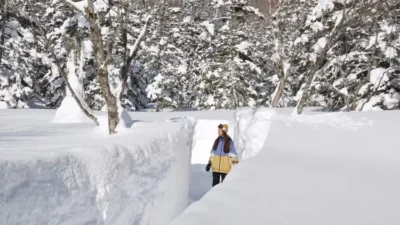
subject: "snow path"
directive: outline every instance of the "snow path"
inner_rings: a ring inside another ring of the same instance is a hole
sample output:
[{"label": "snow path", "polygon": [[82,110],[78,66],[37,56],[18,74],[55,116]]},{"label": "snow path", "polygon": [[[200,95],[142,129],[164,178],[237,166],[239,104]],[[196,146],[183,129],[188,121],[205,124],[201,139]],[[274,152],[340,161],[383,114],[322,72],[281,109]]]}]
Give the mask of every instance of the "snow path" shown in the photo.
[{"label": "snow path", "polygon": [[211,149],[216,137],[218,136],[217,131],[217,126],[224,123],[228,124],[229,128],[229,134],[234,141],[235,139],[234,137],[236,124],[232,121],[220,120],[197,120],[195,130],[193,141],[193,145],[191,163],[192,163],[191,167],[190,190],[189,194],[192,201],[196,201],[198,200],[211,189],[212,178],[212,172],[206,172],[205,168],[210,156]]}]

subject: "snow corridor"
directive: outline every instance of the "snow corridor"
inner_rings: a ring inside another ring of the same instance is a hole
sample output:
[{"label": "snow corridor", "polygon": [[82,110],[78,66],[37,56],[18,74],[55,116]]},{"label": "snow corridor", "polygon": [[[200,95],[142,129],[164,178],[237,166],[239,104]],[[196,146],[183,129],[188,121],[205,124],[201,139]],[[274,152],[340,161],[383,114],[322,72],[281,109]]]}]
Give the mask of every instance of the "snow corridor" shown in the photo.
[{"label": "snow corridor", "polygon": [[132,117],[137,119],[131,128],[111,137],[103,134],[96,130],[91,123],[50,123],[55,113],[51,110],[0,110],[1,118],[8,118],[0,121],[0,220],[6,224],[59,225],[109,225],[143,224],[158,225],[167,224],[183,212],[192,202],[200,199],[211,188],[211,173],[206,173],[205,168],[213,142],[217,135],[217,124],[226,122],[230,127],[229,134],[234,138],[241,160],[254,155],[260,150],[268,132],[268,118],[274,114],[269,110],[256,110],[248,109],[237,112],[227,111],[219,114],[195,113],[186,117],[188,113],[136,113]]}]

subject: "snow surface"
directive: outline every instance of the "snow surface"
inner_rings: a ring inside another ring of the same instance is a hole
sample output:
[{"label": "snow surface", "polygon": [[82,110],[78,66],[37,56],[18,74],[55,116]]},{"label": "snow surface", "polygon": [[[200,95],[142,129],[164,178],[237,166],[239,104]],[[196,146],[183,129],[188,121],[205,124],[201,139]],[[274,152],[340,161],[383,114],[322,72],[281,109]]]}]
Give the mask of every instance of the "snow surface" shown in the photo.
[{"label": "snow surface", "polygon": [[385,112],[341,113],[323,114],[310,112],[309,115],[293,116],[287,113],[276,115],[270,119],[271,125],[267,140],[261,151],[255,156],[239,163],[226,178],[225,182],[212,189],[199,201],[194,203],[180,216],[173,221],[170,225],[215,224],[241,224],[310,225],[374,225],[378,224],[397,225],[399,221],[400,196],[399,192],[400,158],[397,130],[397,125],[400,121],[399,111]]},{"label": "snow surface", "polygon": [[110,224],[114,225],[137,224],[166,224],[184,210],[189,203],[189,191],[190,153],[194,128],[194,120],[189,118],[179,118],[150,122],[135,122],[131,128],[112,136],[103,136],[94,131],[93,123],[69,124],[56,124],[48,123],[56,111],[50,110],[1,110],[0,115],[0,193],[0,220],[3,225],[28,224],[32,225],[55,224],[71,225],[82,224]]}]

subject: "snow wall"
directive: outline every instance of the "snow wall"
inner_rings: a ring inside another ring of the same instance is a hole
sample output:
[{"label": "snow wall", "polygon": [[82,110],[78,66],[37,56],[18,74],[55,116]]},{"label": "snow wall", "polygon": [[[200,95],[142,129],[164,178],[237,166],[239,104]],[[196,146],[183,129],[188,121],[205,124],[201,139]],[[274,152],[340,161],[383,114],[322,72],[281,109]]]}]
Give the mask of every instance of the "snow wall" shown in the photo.
[{"label": "snow wall", "polygon": [[[177,119],[156,123],[135,123],[131,133],[126,133],[108,139],[104,138],[93,139],[90,135],[78,135],[72,139],[68,134],[80,132],[68,130],[67,136],[58,136],[59,140],[52,141],[51,131],[46,135],[39,137],[29,131],[24,130],[24,141],[12,141],[12,136],[4,131],[5,137],[2,141],[4,145],[0,147],[0,218],[1,224],[14,225],[20,224],[41,225],[45,224],[50,225],[108,225],[144,224],[159,225],[166,224],[184,210],[188,206],[189,178],[192,139],[194,128],[194,119]],[[25,150],[24,143],[31,141],[37,145]],[[66,142],[58,145],[47,143]],[[71,145],[66,149],[59,146]]]}]

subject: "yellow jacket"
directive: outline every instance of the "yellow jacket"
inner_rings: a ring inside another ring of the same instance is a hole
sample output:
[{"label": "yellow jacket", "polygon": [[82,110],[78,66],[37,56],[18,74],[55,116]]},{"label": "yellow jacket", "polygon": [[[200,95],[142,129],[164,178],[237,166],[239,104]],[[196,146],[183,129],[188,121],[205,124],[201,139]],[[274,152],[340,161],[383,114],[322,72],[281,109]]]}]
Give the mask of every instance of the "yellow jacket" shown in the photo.
[{"label": "yellow jacket", "polygon": [[223,149],[224,144],[224,140],[222,136],[219,141],[217,149],[212,149],[211,152],[210,160],[212,169],[213,172],[224,173],[229,173],[232,167],[232,163],[234,164],[238,163],[238,159],[237,154],[233,141],[230,141],[230,149],[229,153],[225,153]]}]

